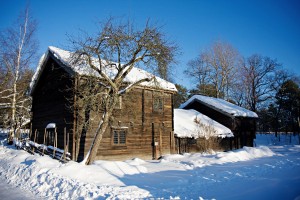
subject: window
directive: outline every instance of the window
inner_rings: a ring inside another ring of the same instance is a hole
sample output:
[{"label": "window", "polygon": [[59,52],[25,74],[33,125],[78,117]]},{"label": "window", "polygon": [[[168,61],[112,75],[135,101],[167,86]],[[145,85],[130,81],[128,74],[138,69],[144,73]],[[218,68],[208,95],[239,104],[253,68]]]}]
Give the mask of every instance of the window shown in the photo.
[{"label": "window", "polygon": [[114,141],[112,141],[114,145],[125,145],[126,143],[126,139],[127,129],[113,129],[112,132],[112,140]]},{"label": "window", "polygon": [[153,103],[153,111],[156,112],[162,112],[163,110],[163,105],[164,107],[163,100],[161,97],[155,97]]}]

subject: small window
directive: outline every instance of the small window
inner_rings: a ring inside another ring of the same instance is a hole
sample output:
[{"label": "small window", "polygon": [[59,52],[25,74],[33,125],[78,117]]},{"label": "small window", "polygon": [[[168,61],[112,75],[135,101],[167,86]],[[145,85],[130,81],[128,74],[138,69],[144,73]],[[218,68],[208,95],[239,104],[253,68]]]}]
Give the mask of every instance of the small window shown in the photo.
[{"label": "small window", "polygon": [[114,146],[115,145],[125,145],[126,143],[126,138],[127,130],[125,129],[113,129],[112,134],[112,138]]},{"label": "small window", "polygon": [[163,100],[161,97],[155,97],[153,103],[153,111],[156,112],[162,112],[163,110],[163,105],[164,107]]}]

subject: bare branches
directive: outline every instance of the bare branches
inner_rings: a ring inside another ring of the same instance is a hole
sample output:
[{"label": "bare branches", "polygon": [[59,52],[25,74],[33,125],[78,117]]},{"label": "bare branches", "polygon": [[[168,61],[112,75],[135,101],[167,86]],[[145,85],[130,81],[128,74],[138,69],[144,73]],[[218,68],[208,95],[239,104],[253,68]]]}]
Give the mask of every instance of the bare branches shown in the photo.
[{"label": "bare branches", "polygon": [[242,74],[244,79],[244,83],[246,91],[246,101],[249,107],[252,111],[256,111],[258,106],[262,103],[274,97],[274,92],[275,92],[274,88],[276,81],[279,81],[275,78],[279,65],[276,60],[272,60],[272,59],[268,57],[264,57],[260,55],[255,54],[248,58],[242,69]]},{"label": "bare branches", "polygon": [[75,64],[85,63],[95,73],[97,78],[93,80],[93,84],[89,85],[89,80],[84,81],[79,87],[81,91],[77,90],[78,102],[83,110],[79,115],[87,127],[90,123],[91,119],[88,113],[92,110],[98,112],[99,116],[103,116],[98,123],[98,127],[89,155],[88,153],[87,164],[92,163],[95,157],[104,132],[105,132],[108,125],[108,121],[120,96],[127,93],[136,86],[153,80],[152,75],[138,78],[134,81],[125,80],[135,67],[139,67],[156,72],[164,72],[168,70],[169,64],[173,62],[177,50],[177,46],[169,43],[161,32],[158,27],[146,24],[145,28],[141,30],[135,29],[133,25],[129,22],[123,23],[122,21],[118,22],[111,17],[104,23],[100,24],[100,30],[95,35],[91,36],[85,32],[77,39],[70,37],[73,46],[72,48],[75,52],[73,60]]},{"label": "bare branches", "polygon": [[[235,74],[238,68],[239,55],[237,51],[230,45],[226,43],[222,42],[215,42],[212,46],[200,54],[196,59],[192,60],[188,63],[189,69],[185,71],[186,74],[196,80],[201,93],[214,96],[218,98],[222,98],[229,99],[232,91],[235,80]],[[207,91],[208,88],[213,89],[213,91]]]},{"label": "bare branches", "polygon": [[[74,40],[72,37],[71,40],[74,45],[73,49],[75,49],[78,57],[74,60],[86,59],[90,66],[92,68],[103,78],[110,83],[114,90],[122,85],[124,79],[130,72],[134,66],[150,69],[161,68],[163,69],[155,71],[166,71],[166,66],[172,62],[173,62],[177,46],[167,42],[158,28],[154,26],[152,28],[148,23],[142,31],[137,30],[135,31],[131,23],[116,23],[111,17],[106,23],[102,24],[100,32],[93,37],[85,35],[85,38],[80,38],[80,40]],[[103,69],[108,66],[114,67],[116,69],[116,73],[113,78],[105,76]],[[97,58],[97,65],[94,64],[92,58]]]},{"label": "bare branches", "polygon": [[146,82],[151,82],[149,81],[153,80],[153,78],[143,78],[145,79],[140,79],[140,80],[129,85],[124,89],[120,90],[118,94],[122,95],[129,92],[130,90],[141,83]]},{"label": "bare branches", "polygon": [[30,100],[26,96],[26,91],[32,75],[32,72],[29,68],[30,64],[34,61],[37,49],[37,43],[34,36],[36,29],[36,22],[31,17],[29,13],[29,8],[26,8],[22,14],[19,17],[15,25],[1,32],[0,41],[0,59],[1,65],[5,74],[3,81],[1,81],[2,85],[0,88],[0,103],[6,106],[7,116],[10,115],[9,119],[10,127],[12,131],[10,134],[10,141],[14,136],[14,132],[23,124],[24,118],[30,119]]}]

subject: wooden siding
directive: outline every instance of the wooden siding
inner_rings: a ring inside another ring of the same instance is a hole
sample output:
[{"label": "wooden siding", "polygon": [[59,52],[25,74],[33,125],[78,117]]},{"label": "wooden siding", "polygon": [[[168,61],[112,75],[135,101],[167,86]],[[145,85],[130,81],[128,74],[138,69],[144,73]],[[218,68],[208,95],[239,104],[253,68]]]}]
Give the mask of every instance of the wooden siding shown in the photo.
[{"label": "wooden siding", "polygon": [[[149,159],[157,158],[164,154],[169,154],[172,146],[171,141],[173,141],[171,137],[173,129],[172,122],[173,121],[172,114],[172,93],[160,92],[142,88],[137,88],[132,90],[122,98],[122,109],[115,109],[110,125],[103,136],[100,147],[97,154],[98,159],[105,159],[114,160],[127,159],[137,157]],[[99,117],[102,116],[102,113],[93,113],[93,117],[96,119],[90,130],[88,130],[86,136],[81,138],[79,150],[78,160],[82,160],[88,151],[94,136],[95,131],[98,126]],[[112,128],[122,128],[127,126],[126,145],[114,145],[112,141]],[[164,100],[163,112],[153,112],[153,98],[156,94]],[[157,144],[154,149],[154,144]]]},{"label": "wooden siding", "polygon": [[[64,143],[63,139],[64,127],[70,135],[69,148],[69,152],[72,152],[73,124],[73,117],[72,110],[68,107],[69,103],[68,99],[72,101],[72,91],[68,89],[73,87],[69,76],[51,57],[45,67],[43,72],[38,81],[38,83],[32,96],[32,129],[33,133],[37,132],[37,137],[36,142],[43,143],[43,140],[46,126],[50,123],[55,123],[57,127],[58,138],[58,147],[62,149]],[[34,137],[34,134],[32,134],[32,141]]]}]

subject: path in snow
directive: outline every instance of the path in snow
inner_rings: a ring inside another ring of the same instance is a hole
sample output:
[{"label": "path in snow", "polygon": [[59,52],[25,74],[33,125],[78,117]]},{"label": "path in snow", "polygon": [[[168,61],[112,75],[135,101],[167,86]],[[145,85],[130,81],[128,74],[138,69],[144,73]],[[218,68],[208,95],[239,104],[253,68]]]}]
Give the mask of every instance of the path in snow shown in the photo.
[{"label": "path in snow", "polygon": [[29,200],[36,199],[36,198],[31,192],[27,190],[23,190],[22,188],[14,186],[8,183],[7,182],[3,177],[0,177],[0,199],[7,200],[21,200],[19,199],[25,200]]}]

